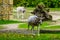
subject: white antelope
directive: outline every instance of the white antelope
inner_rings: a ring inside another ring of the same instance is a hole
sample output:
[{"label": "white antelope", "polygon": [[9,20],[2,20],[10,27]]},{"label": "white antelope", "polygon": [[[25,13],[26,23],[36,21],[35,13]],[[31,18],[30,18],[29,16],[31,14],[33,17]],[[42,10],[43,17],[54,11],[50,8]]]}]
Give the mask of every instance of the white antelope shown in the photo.
[{"label": "white antelope", "polygon": [[26,10],[24,7],[17,7],[16,11],[17,9],[17,17],[19,20],[20,17],[21,12],[22,14],[22,18],[24,18],[24,14]]},{"label": "white antelope", "polygon": [[31,31],[32,29],[32,33],[33,33],[34,27],[37,26],[38,33],[39,35],[40,27],[39,25],[42,24],[42,17],[39,17],[35,15],[31,16],[28,18],[28,29],[29,31],[29,27],[32,26]]}]

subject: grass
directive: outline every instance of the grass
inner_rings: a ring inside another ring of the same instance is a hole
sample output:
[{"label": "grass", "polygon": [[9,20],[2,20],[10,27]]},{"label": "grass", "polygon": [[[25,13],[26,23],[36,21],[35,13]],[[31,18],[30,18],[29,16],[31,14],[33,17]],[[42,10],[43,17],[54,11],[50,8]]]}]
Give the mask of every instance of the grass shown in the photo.
[{"label": "grass", "polygon": [[54,25],[56,26],[51,26],[40,28],[43,29],[52,29],[50,30],[56,29],[60,29],[60,25]]},{"label": "grass", "polygon": [[[50,24],[51,22],[46,21],[48,22],[43,22],[43,23],[40,28],[43,29],[53,29],[51,30],[56,29],[60,29],[60,25],[58,25],[50,26]],[[24,23],[22,24],[21,24],[17,27],[20,28],[28,28],[28,23]],[[35,29],[37,29],[36,26]],[[31,28],[31,27],[30,26],[30,28]]]},{"label": "grass", "polygon": [[50,8],[50,11],[60,11],[60,8]]},{"label": "grass", "polygon": [[60,40],[60,35],[59,37],[60,34],[42,34],[40,35],[41,37],[40,36],[41,40]]},{"label": "grass", "polygon": [[[49,8],[51,12],[52,11],[60,11],[60,8]],[[31,8],[33,7],[27,7],[27,10],[34,10],[35,8],[36,7]]]},{"label": "grass", "polygon": [[[49,8],[51,12],[52,11],[60,11],[60,8]],[[27,7],[27,10],[34,10],[36,8],[34,7]]]},{"label": "grass", "polygon": [[28,26],[28,24],[26,23],[22,23],[24,24],[21,24],[17,27],[20,28],[27,28]]},{"label": "grass", "polygon": [[5,27],[1,26],[0,25],[0,29],[3,29]]},{"label": "grass", "polygon": [[[20,24],[19,27],[20,28],[27,28],[28,27],[28,23],[22,23],[24,24]],[[47,26],[48,26],[50,22],[43,22],[42,26],[41,24],[42,27]]]},{"label": "grass", "polygon": [[0,33],[0,40],[60,40],[60,34],[40,34],[40,36],[28,34],[29,35],[24,34],[12,33]]},{"label": "grass", "polygon": [[19,21],[7,20],[0,20],[0,25],[3,24],[8,24],[17,23],[21,23]]}]

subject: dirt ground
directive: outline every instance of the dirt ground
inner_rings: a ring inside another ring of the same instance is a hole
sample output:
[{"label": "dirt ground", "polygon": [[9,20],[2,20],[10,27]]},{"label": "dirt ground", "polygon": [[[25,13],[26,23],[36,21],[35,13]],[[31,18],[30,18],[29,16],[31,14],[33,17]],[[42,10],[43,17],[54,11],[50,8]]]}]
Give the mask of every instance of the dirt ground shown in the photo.
[{"label": "dirt ground", "polygon": [[51,12],[48,14],[52,15],[53,19],[52,17],[52,20],[59,20],[60,18],[60,11],[53,11],[55,12]]}]

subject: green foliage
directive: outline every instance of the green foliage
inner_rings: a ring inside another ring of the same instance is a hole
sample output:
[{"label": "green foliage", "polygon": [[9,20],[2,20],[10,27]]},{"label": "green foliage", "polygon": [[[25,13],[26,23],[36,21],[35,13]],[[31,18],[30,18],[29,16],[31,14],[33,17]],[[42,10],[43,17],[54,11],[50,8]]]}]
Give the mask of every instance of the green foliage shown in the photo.
[{"label": "green foliage", "polygon": [[60,0],[14,0],[13,2],[14,6],[21,6],[30,7],[34,7],[41,3],[41,2],[45,4],[46,7],[55,8],[59,8],[60,6]]}]

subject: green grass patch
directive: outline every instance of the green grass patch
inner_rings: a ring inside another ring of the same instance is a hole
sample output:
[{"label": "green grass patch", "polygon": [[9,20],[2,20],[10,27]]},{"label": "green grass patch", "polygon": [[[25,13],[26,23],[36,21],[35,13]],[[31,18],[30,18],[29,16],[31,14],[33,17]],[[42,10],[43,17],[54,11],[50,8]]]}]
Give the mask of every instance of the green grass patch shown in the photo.
[{"label": "green grass patch", "polygon": [[59,36],[60,34],[42,34],[40,36],[41,40],[60,40],[60,37]]},{"label": "green grass patch", "polygon": [[43,29],[53,29],[51,30],[56,29],[60,29],[60,25],[54,25],[56,26],[51,26],[45,27],[47,26],[40,28]]},{"label": "green grass patch", "polygon": [[3,24],[8,24],[17,23],[21,23],[19,21],[7,20],[0,20],[0,25]]},{"label": "green grass patch", "polygon": [[60,8],[49,8],[51,12],[52,11],[60,11]]},{"label": "green grass patch", "polygon": [[[52,26],[49,24],[52,22],[44,22],[42,23],[44,24],[40,25],[40,29],[53,29],[51,30],[56,29],[60,29],[60,25],[56,25]],[[28,23],[24,23],[22,24],[21,24],[17,27],[20,28],[28,28]],[[37,29],[37,27],[34,28]],[[30,27],[31,29],[31,26]]]},{"label": "green grass patch", "polygon": [[23,23],[19,25],[18,28],[27,28],[28,26],[28,24],[27,23]]},{"label": "green grass patch", "polygon": [[[60,8],[49,8],[51,12],[52,11],[60,11]],[[32,10],[32,11],[36,8],[34,7],[27,7],[26,9],[30,11]]]},{"label": "green grass patch", "polygon": [[[28,28],[28,23],[24,23],[22,24],[21,24],[17,27],[20,28]],[[43,25],[42,23],[41,27],[48,26],[50,22],[43,22]]]},{"label": "green grass patch", "polygon": [[4,27],[2,26],[0,26],[0,29],[4,29]]},{"label": "green grass patch", "polygon": [[[51,12],[52,11],[60,11],[60,8],[49,8]],[[36,7],[31,8],[33,7],[27,7],[27,10],[34,10],[35,8]]]},{"label": "green grass patch", "polygon": [[[51,12],[52,11],[60,11],[60,8],[49,8]],[[35,8],[36,7],[31,8],[33,7],[27,7],[27,10],[34,10]]]},{"label": "green grass patch", "polygon": [[60,40],[60,34],[40,34],[40,36],[29,34],[24,34],[12,33],[0,33],[0,40]]}]

